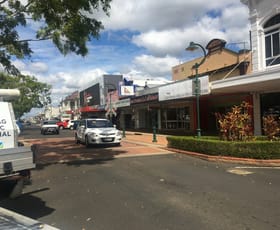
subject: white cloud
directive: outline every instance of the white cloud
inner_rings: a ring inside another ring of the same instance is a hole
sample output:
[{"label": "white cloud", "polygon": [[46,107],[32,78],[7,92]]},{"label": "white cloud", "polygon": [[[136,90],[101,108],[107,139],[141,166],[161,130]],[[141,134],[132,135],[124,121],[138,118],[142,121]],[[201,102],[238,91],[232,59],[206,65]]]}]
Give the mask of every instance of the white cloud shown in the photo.
[{"label": "white cloud", "polygon": [[48,65],[46,63],[40,62],[26,62],[28,63],[21,61],[23,60],[16,60],[12,62],[23,74],[30,75],[34,76],[34,75],[38,74],[42,74],[48,71]]},{"label": "white cloud", "polygon": [[46,63],[40,62],[34,62],[36,63],[31,63],[29,67],[31,72],[40,73],[44,73],[48,71],[48,67]]},{"label": "white cloud", "polygon": [[202,16],[211,11],[216,12],[222,11],[226,9],[236,8],[237,5],[239,8],[246,9],[246,6],[242,5],[239,1],[233,0],[212,0],[210,5],[206,0],[187,1],[185,0],[176,0],[172,1],[168,0],[155,1],[145,0],[140,1],[136,0],[113,0],[111,6],[110,17],[100,16],[100,18],[104,23],[106,29],[111,29],[116,30],[124,28],[144,32],[152,30],[166,30],[174,28],[185,28],[186,26],[190,26],[197,22]]},{"label": "white cloud", "polygon": [[[219,17],[213,17],[206,15],[200,18],[193,24],[184,28],[176,28],[164,30],[152,30],[133,36],[132,42],[139,46],[147,49],[152,54],[158,56],[164,56],[168,54],[170,55],[177,56],[181,54],[190,41],[194,41],[206,46],[208,42],[214,38],[220,38],[225,40],[229,43],[234,42],[244,42],[248,43],[249,38],[248,34],[249,28],[247,19],[248,15],[246,8],[239,6],[234,6],[224,10],[226,11]],[[238,20],[234,18],[238,16]]]},{"label": "white cloud", "polygon": [[21,71],[24,71],[26,68],[26,66],[24,62],[20,60],[16,60],[12,62],[13,65]]},{"label": "white cloud", "polygon": [[134,63],[138,70],[139,69],[140,69],[144,72],[146,72],[150,74],[150,76],[157,77],[163,77],[171,79],[171,70],[172,66],[179,64],[179,60],[176,58],[168,56],[161,58],[157,58],[153,56],[146,55],[143,55],[139,56],[134,59]]}]

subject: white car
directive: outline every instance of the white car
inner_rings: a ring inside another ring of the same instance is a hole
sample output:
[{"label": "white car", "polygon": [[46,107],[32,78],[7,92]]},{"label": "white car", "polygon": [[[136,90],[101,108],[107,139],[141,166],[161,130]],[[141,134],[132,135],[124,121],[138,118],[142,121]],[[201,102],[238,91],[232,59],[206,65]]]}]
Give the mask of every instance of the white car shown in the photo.
[{"label": "white car", "polygon": [[90,145],[107,144],[115,145],[119,145],[121,144],[122,136],[122,132],[114,127],[110,121],[106,119],[97,118],[93,118],[91,119],[86,119],[80,120],[80,121],[76,130],[75,135],[75,139],[76,143],[84,143],[88,148]]},{"label": "white car", "polygon": [[58,122],[55,120],[46,120],[45,122],[44,120],[41,126],[41,134],[45,135],[46,134],[52,133],[53,134],[59,134],[59,127],[56,123]]}]

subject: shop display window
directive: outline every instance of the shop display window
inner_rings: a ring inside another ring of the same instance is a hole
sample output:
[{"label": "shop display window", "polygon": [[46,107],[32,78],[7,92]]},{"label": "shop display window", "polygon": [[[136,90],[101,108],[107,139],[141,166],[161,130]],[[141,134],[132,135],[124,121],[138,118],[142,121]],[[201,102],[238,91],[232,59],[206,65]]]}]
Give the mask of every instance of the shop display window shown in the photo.
[{"label": "shop display window", "polygon": [[165,129],[181,129],[190,130],[190,114],[188,106],[183,108],[167,108],[162,110],[162,115],[161,113],[162,121],[162,128]]}]

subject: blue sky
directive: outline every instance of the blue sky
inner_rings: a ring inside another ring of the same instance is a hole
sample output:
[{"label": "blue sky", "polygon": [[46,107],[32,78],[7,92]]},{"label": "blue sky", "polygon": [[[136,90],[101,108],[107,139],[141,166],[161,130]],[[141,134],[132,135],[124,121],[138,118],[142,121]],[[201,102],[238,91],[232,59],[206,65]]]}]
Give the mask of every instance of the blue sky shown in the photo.
[{"label": "blue sky", "polygon": [[[171,67],[180,63],[194,58],[203,54],[199,50],[193,53],[184,51],[191,40],[206,46],[209,41],[214,38],[220,38],[226,40],[228,44],[242,42],[242,49],[244,43],[249,49],[249,31],[248,8],[237,0],[211,0],[211,4],[206,0],[187,1],[183,0],[162,0],[158,1],[144,0],[113,0],[111,6],[110,17],[105,16],[102,12],[97,12],[94,16],[102,21],[105,27],[99,40],[93,40],[88,43],[89,53],[85,58],[72,54],[63,57],[50,41],[34,42],[30,45],[34,52],[31,58],[23,60],[15,60],[14,63],[23,73],[35,76],[38,80],[52,85],[52,94],[53,104],[57,105],[59,101],[76,90],[80,90],[89,86],[94,79],[103,74],[122,74],[129,79],[154,79],[171,80]],[[25,38],[31,37],[39,24],[30,22],[29,27],[21,31],[21,36]]]}]

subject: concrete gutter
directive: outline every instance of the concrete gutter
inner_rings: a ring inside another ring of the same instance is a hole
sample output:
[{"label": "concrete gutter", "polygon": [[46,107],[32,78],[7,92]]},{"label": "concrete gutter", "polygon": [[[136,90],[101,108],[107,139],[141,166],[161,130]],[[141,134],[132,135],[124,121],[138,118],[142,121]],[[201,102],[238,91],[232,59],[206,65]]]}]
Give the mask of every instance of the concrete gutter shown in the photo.
[{"label": "concrete gutter", "polygon": [[173,152],[184,154],[195,157],[205,160],[210,161],[220,162],[233,163],[251,165],[257,166],[272,167],[280,167],[280,159],[267,159],[269,160],[262,159],[258,159],[242,158],[226,156],[213,156],[199,153],[181,150],[167,147],[166,149]]}]

